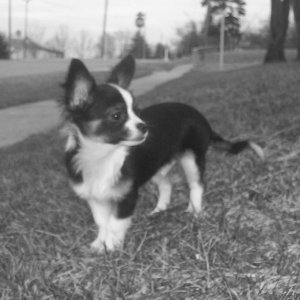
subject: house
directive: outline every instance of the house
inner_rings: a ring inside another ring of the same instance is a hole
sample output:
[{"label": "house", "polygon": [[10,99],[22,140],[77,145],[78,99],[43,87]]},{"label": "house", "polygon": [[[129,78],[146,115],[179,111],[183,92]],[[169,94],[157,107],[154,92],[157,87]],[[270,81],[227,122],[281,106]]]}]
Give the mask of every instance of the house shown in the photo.
[{"label": "house", "polygon": [[43,59],[60,58],[64,58],[64,52],[59,50],[40,45],[29,38],[24,39],[18,38],[13,38],[11,42],[11,59],[21,59],[25,58],[34,59]]}]

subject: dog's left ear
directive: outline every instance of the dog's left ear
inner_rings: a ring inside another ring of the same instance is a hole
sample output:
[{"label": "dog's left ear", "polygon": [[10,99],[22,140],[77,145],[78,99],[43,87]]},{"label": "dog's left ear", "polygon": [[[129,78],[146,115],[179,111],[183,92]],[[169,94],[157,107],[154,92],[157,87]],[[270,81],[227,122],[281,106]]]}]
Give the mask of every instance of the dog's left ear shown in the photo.
[{"label": "dog's left ear", "polygon": [[109,83],[117,84],[123,88],[127,89],[131,82],[135,72],[135,61],[133,56],[132,55],[128,55],[122,59],[113,69],[107,81]]}]

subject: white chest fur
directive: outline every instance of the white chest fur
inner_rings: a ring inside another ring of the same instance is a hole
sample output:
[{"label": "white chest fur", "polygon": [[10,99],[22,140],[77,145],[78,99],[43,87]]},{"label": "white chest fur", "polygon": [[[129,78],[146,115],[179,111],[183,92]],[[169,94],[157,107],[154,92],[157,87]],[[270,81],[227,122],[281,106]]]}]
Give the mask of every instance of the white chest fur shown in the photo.
[{"label": "white chest fur", "polygon": [[114,199],[116,200],[122,196],[130,187],[130,182],[124,182],[121,184],[115,184],[119,181],[121,174],[121,170],[127,155],[127,147],[118,145],[112,145],[104,144],[88,140],[84,140],[80,142],[82,146],[74,158],[75,168],[82,173],[83,182],[79,184],[73,184],[73,189],[78,196],[86,200],[106,201]]}]

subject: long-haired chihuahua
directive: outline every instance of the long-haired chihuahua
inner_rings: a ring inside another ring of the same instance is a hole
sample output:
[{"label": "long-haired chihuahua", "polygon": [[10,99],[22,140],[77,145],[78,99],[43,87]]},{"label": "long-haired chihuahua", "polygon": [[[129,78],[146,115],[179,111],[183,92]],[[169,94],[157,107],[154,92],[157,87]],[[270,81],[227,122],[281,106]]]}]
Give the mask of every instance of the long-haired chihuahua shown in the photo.
[{"label": "long-haired chihuahua", "polygon": [[171,192],[171,184],[168,178],[168,174],[175,161],[179,161],[185,174],[190,191],[187,211],[196,216],[200,214],[202,207],[203,185],[203,179],[205,168],[205,158],[208,147],[212,145],[229,153],[236,154],[248,148],[253,150],[259,157],[263,158],[264,154],[260,146],[247,140],[232,142],[225,140],[212,129],[208,122],[200,112],[190,106],[180,103],[165,103],[153,105],[137,112],[134,97],[128,88],[135,71],[135,61],[130,54],[116,65],[105,83],[97,85],[94,78],[80,60],[72,59],[65,83],[65,99],[63,104],[67,129],[67,139],[65,151],[66,164],[72,188],[79,197],[87,201],[91,209],[95,222],[98,227],[98,234],[91,246],[101,253],[105,249],[112,251],[123,246],[125,234],[131,223],[131,219],[136,205],[139,188],[151,179],[158,185],[159,195],[157,204],[152,213],[165,210],[170,202]]}]

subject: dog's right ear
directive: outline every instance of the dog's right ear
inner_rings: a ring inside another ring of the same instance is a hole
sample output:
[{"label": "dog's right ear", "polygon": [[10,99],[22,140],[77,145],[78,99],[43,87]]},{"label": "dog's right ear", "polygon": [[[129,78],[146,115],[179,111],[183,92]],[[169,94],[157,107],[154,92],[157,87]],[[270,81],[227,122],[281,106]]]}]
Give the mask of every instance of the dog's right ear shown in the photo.
[{"label": "dog's right ear", "polygon": [[78,59],[72,59],[70,64],[65,83],[62,85],[65,89],[66,93],[65,104],[68,108],[73,109],[80,108],[92,101],[92,93],[96,86],[95,80],[83,63],[83,62]]}]

